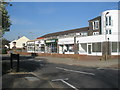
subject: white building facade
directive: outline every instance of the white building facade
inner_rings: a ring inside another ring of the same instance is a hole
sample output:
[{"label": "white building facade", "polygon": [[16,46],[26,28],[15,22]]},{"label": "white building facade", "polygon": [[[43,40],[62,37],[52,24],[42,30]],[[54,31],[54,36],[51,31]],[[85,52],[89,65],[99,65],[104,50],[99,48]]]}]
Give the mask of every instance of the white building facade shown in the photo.
[{"label": "white building facade", "polygon": [[[76,41],[80,42],[79,43],[79,54],[94,55],[101,56],[103,55],[103,51],[107,48],[109,48],[106,50],[109,50],[109,54],[112,55],[119,55],[120,53],[120,46],[119,33],[120,27],[119,29],[120,23],[119,24],[120,20],[119,22],[120,18],[119,20],[120,17],[119,16],[120,10],[106,10],[108,11],[104,11],[101,16],[101,31],[102,31],[101,35],[92,36],[82,37],[83,38],[79,37],[78,37]],[[108,44],[104,45],[103,46],[104,42],[108,42]],[[95,52],[95,49],[99,49],[97,50]]]},{"label": "white building facade", "polygon": [[[41,53],[51,53],[68,54],[78,54],[85,55],[102,56],[106,54],[109,55],[120,55],[120,42],[119,38],[120,28],[120,19],[119,14],[120,16],[120,10],[108,10],[103,12],[102,12],[101,16],[99,16],[95,18],[88,21],[89,23],[89,27],[80,28],[72,30],[65,31],[53,33],[42,36],[45,39],[39,40],[35,40],[34,43],[34,47],[35,48],[31,49],[33,51],[30,51],[28,48],[28,52],[32,52]],[[41,45],[44,48],[40,49]],[[52,41],[54,40],[55,42]]]},{"label": "white building facade", "polygon": [[44,53],[45,51],[45,44],[44,46],[45,42],[44,44],[44,39],[34,39],[36,40],[31,40],[27,42],[27,52],[30,53]]}]

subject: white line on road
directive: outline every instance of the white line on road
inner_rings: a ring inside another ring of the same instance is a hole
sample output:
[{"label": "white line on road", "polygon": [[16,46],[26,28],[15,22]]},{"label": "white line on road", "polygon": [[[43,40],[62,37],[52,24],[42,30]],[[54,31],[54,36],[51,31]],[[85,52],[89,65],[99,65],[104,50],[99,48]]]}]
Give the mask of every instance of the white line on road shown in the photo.
[{"label": "white line on road", "polygon": [[72,88],[76,90],[78,90],[78,89],[69,83],[64,80],[69,80],[68,79],[67,77],[66,79],[62,80],[64,79],[56,79],[51,81],[60,81],[66,84]]},{"label": "white line on road", "polygon": [[100,67],[96,69],[101,70],[118,70],[120,69],[108,68],[100,68]]},{"label": "white line on road", "polygon": [[59,67],[55,67],[58,69],[61,69],[62,70],[74,72],[79,73],[91,75],[96,75],[93,73],[91,73],[79,71],[72,70]]},{"label": "white line on road", "polygon": [[61,80],[62,82],[66,84],[72,88],[76,90],[78,90],[78,89],[69,83],[63,80]]}]

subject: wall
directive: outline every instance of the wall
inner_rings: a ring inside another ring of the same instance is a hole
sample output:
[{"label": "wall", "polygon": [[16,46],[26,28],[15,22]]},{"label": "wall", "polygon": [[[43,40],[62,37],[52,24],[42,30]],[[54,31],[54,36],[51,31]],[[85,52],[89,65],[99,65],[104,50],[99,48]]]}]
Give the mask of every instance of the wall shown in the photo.
[{"label": "wall", "polygon": [[58,44],[63,44],[61,45],[66,44],[74,44],[74,38],[72,37],[68,38],[62,38],[58,39]]},{"label": "wall", "polygon": [[105,36],[103,35],[96,35],[94,36],[81,37],[77,37],[76,40],[76,44],[77,42],[78,40],[78,43],[86,43],[97,42],[101,42],[105,41]]},{"label": "wall", "polygon": [[10,44],[10,48],[11,50],[13,46],[13,42],[16,42],[16,47],[19,48],[23,48],[23,44],[24,42],[26,46],[26,42],[30,40],[24,36],[22,37],[17,40],[12,41]]},{"label": "wall", "polygon": [[[105,29],[112,29],[112,35],[117,35],[118,33],[118,10],[108,10],[103,12],[101,18],[102,16],[101,24],[102,22],[102,34],[105,34]],[[105,23],[105,15],[108,11],[109,12],[106,16],[107,18],[107,16],[111,16],[112,20],[112,25],[111,26],[107,26],[105,25],[106,21]],[[120,13],[120,10],[119,11]]]},{"label": "wall", "polygon": [[26,43],[29,39],[25,37],[22,37],[16,41],[16,47],[18,48],[22,48],[23,46],[23,44],[24,42],[26,46]]}]

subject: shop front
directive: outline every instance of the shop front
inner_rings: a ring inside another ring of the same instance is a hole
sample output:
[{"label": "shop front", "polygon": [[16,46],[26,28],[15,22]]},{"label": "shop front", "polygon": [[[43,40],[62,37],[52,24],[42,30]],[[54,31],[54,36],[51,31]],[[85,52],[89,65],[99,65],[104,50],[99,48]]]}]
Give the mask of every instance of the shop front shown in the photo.
[{"label": "shop front", "polygon": [[45,49],[46,53],[57,53],[57,48],[58,44],[57,46],[58,39],[47,39],[49,40],[45,40]]},{"label": "shop front", "polygon": [[62,38],[58,40],[59,48],[59,53],[62,54],[74,54],[74,38]]},{"label": "shop front", "polygon": [[27,44],[27,52],[30,53],[35,53],[35,42],[33,41],[28,41]]},{"label": "shop front", "polygon": [[35,43],[35,52],[38,53],[44,53],[45,51],[45,49],[44,40],[36,40]]}]

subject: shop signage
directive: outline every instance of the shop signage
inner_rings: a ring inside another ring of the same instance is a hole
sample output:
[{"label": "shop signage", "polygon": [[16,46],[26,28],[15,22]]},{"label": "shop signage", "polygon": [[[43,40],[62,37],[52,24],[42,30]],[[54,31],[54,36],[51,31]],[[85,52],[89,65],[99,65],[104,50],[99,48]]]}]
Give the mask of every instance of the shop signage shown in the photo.
[{"label": "shop signage", "polygon": [[49,39],[51,40],[46,40],[45,43],[56,43],[57,41],[57,39]]}]

